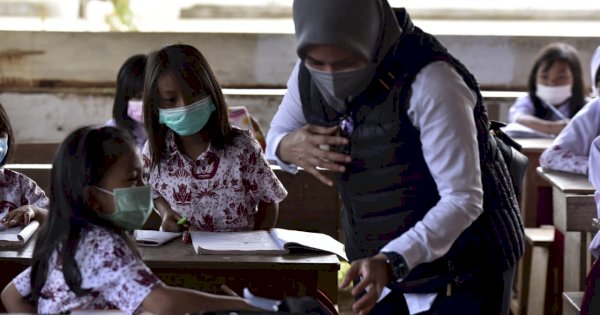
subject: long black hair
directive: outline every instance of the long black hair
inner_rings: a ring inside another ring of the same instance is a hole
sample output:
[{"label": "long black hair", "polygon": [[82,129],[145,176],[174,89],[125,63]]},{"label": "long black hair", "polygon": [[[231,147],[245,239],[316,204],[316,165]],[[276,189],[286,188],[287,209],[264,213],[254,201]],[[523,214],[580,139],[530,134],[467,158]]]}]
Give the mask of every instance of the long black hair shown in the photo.
[{"label": "long black hair", "polygon": [[55,250],[59,250],[59,257],[58,261],[62,262],[62,270],[66,283],[73,292],[79,296],[88,293],[81,287],[82,277],[74,256],[80,239],[91,225],[102,226],[122,236],[127,243],[132,245],[124,230],[116,226],[110,221],[99,216],[85,197],[85,190],[87,186],[97,186],[103,178],[105,173],[115,164],[118,159],[130,150],[136,151],[136,146],[131,136],[124,130],[113,127],[82,127],[69,134],[59,147],[54,158],[51,172],[50,199],[48,218],[42,227],[33,254],[31,276],[31,294],[28,298],[30,302],[37,303],[47,279],[49,262]]},{"label": "long black hair", "polygon": [[10,160],[13,154],[14,149],[16,146],[14,137],[11,124],[8,116],[2,104],[0,102],[0,133],[4,132],[7,134],[8,142],[8,146],[7,151],[4,157],[0,162],[0,167],[5,166],[6,162]]},{"label": "long black hair", "polygon": [[585,104],[585,90],[583,80],[582,69],[579,56],[577,50],[572,46],[568,44],[559,42],[549,44],[542,49],[538,55],[529,76],[528,86],[529,92],[529,96],[534,105],[536,117],[543,118],[547,116],[549,109],[544,106],[541,99],[536,94],[537,86],[537,74],[541,66],[545,70],[549,69],[556,61],[563,61],[568,65],[573,78],[572,93],[569,102],[570,109],[569,118],[573,117]]},{"label": "long black hair", "polygon": [[137,98],[141,99],[143,95],[144,79],[144,73],[146,65],[146,56],[141,54],[128,58],[119,70],[116,83],[117,85],[113,108],[113,116],[116,126],[127,130],[133,135],[133,130],[140,124],[128,116],[127,112],[129,100]]},{"label": "long black hair", "polygon": [[213,72],[204,56],[193,46],[178,44],[164,47],[149,54],[145,76],[144,103],[144,123],[147,133],[150,152],[152,163],[151,168],[156,167],[160,162],[166,147],[165,139],[168,128],[164,125],[159,124],[159,105],[161,99],[158,88],[158,81],[165,74],[171,73],[175,77],[183,95],[191,99],[195,95],[204,90],[212,99],[216,108],[203,130],[207,130],[209,134],[211,143],[215,148],[220,149],[227,144],[238,134],[231,126],[229,122],[226,104],[221,88]]}]

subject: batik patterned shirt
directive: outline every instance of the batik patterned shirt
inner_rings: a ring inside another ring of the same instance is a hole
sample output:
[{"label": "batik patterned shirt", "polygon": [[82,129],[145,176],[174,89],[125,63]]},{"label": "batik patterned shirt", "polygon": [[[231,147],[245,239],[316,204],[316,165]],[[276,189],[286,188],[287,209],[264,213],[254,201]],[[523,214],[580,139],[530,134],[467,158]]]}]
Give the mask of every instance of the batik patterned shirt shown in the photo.
[{"label": "batik patterned shirt", "polygon": [[149,174],[148,182],[153,189],[153,198],[163,197],[169,204],[172,209],[188,220],[193,226],[205,231],[239,231],[253,229],[258,203],[278,203],[286,197],[287,192],[270,167],[266,160],[259,144],[248,130],[237,130],[240,134],[235,137],[232,143],[219,150],[211,146],[194,160],[182,153],[177,146],[173,132],[169,131],[166,137],[166,148],[161,161],[156,168],[150,169],[151,161],[148,144],[145,145],[143,152],[145,174]]},{"label": "batik patterned shirt", "polygon": [[49,202],[43,190],[31,179],[23,174],[8,169],[2,168],[0,171],[0,219],[4,217],[8,212],[25,205],[33,205],[42,208],[47,208]]},{"label": "batik patterned shirt", "polygon": [[[63,275],[61,257],[56,250],[50,258],[47,280],[41,291],[41,297],[37,302],[38,313],[50,314],[65,313],[75,309],[92,310],[117,309],[130,314],[138,313],[142,311],[140,306],[144,300],[156,286],[163,285],[160,281],[131,249],[121,237],[104,228],[95,226],[84,233],[76,250],[75,258],[81,274],[81,288],[90,291],[85,295],[77,296],[66,283]],[[23,297],[31,294],[31,266],[15,278],[13,282],[17,290]]]}]

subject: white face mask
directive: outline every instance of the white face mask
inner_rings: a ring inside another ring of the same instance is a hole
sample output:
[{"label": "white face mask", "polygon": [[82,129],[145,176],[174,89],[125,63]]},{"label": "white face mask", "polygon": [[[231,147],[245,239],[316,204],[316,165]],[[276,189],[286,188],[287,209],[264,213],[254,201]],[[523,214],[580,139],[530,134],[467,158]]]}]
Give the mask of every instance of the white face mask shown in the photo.
[{"label": "white face mask", "polygon": [[130,118],[139,123],[143,123],[143,102],[140,100],[129,100],[128,104],[127,113]]},{"label": "white face mask", "polygon": [[547,103],[551,105],[558,105],[564,102],[572,96],[572,85],[552,86],[548,86],[540,84],[536,84],[536,95],[542,100]]}]

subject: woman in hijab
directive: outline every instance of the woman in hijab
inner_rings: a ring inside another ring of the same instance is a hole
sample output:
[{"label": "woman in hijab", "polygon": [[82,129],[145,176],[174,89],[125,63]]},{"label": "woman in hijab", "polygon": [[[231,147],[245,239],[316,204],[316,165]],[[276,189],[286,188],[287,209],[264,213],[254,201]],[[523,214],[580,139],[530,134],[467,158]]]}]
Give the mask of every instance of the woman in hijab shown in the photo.
[{"label": "woman in hijab", "polygon": [[475,79],[434,37],[414,26],[405,10],[393,10],[386,0],[294,0],[293,10],[299,57],[288,82],[288,90],[272,122],[267,138],[267,157],[292,173],[301,167],[330,186],[333,180],[320,174],[317,168],[326,168],[341,173],[336,178],[344,206],[343,219],[347,253],[352,263],[343,285],[356,282],[352,292],[357,299],[352,308],[360,314],[414,314],[423,312],[439,314],[508,314],[512,278],[515,264],[523,253],[523,233],[516,199],[505,164],[489,146],[488,120]]}]

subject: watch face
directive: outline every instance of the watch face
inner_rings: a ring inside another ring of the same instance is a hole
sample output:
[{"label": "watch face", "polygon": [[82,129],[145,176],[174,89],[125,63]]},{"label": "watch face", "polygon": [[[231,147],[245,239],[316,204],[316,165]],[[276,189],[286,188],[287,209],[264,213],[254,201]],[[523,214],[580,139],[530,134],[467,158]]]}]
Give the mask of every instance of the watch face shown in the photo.
[{"label": "watch face", "polygon": [[408,269],[405,261],[403,257],[397,253],[393,252],[383,252],[383,253],[388,259],[388,264],[389,264],[394,277],[396,280],[404,278],[407,274],[408,273]]}]

